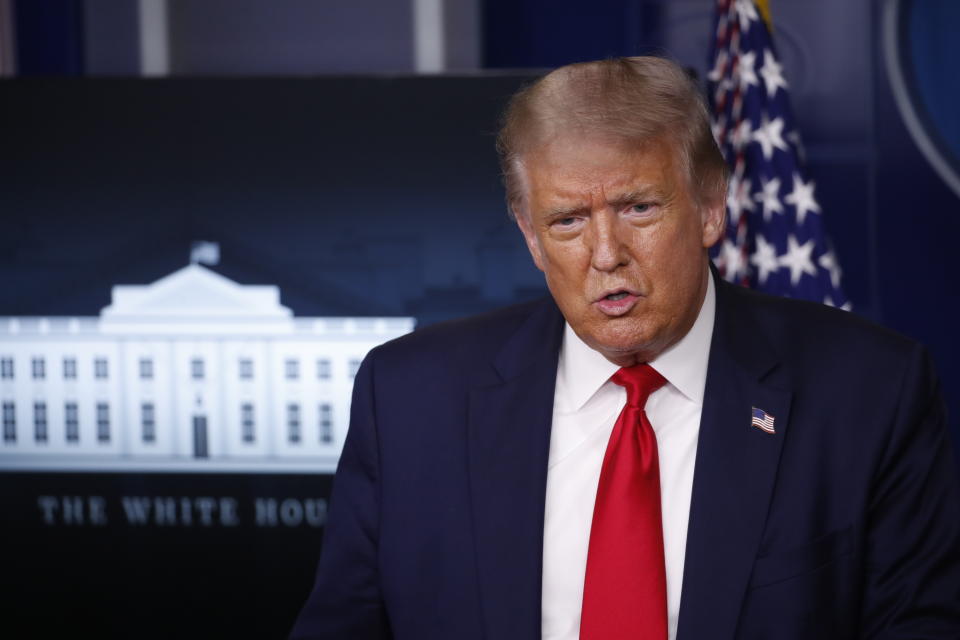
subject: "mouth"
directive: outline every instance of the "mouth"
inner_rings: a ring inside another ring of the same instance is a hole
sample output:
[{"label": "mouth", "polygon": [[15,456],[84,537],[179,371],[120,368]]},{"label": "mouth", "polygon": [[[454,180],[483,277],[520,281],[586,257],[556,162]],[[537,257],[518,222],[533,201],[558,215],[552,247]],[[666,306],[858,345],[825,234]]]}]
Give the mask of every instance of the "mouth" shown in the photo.
[{"label": "mouth", "polygon": [[603,314],[610,317],[617,317],[627,314],[633,307],[639,298],[639,293],[625,289],[613,289],[606,292],[594,301],[593,305]]}]

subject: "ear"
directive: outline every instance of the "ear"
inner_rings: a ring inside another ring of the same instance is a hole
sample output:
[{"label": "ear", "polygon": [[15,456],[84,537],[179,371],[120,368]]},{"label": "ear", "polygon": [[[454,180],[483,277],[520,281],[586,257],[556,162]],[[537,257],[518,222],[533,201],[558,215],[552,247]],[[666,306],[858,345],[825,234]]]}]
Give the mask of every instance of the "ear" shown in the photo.
[{"label": "ear", "polygon": [[715,197],[701,206],[702,240],[703,248],[709,248],[722,239],[726,224],[726,207],[725,198],[721,197]]},{"label": "ear", "polygon": [[537,268],[544,271],[542,253],[538,239],[534,231],[528,215],[521,207],[515,204],[511,204],[511,210],[518,225],[524,237],[528,249]]}]

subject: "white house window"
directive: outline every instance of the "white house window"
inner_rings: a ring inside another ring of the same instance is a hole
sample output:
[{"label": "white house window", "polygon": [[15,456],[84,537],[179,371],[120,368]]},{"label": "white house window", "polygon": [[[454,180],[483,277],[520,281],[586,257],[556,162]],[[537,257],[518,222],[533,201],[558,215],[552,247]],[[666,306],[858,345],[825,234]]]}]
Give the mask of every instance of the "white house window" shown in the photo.
[{"label": "white house window", "polygon": [[47,408],[45,402],[34,402],[34,433],[36,442],[47,442],[48,438],[47,419]]},{"label": "white house window", "polygon": [[154,378],[154,373],[153,360],[150,358],[141,358],[139,361],[139,379],[150,380]]},{"label": "white house window", "polygon": [[352,380],[355,377],[359,369],[361,361],[358,359],[349,359],[349,376]]},{"label": "white house window", "polygon": [[31,363],[32,379],[45,379],[45,360],[41,357],[36,357],[32,359]]},{"label": "white house window", "polygon": [[97,433],[97,438],[99,442],[110,442],[110,426],[109,405],[105,402],[97,402],[96,407]]},{"label": "white house window", "polygon": [[97,379],[108,379],[108,364],[107,359],[102,357],[94,359],[94,377]]},{"label": "white house window", "polygon": [[329,403],[322,403],[319,407],[319,429],[321,442],[326,443],[333,442],[333,434],[332,405]]},{"label": "white house window", "polygon": [[294,380],[299,378],[299,361],[295,359],[290,358],[285,360],[285,377],[290,380]]},{"label": "white house window", "polygon": [[205,364],[203,359],[199,358],[193,358],[191,361],[191,377],[196,380],[200,380],[204,379],[205,375]]},{"label": "white house window", "polygon": [[241,358],[239,361],[239,378],[245,380],[250,380],[254,378],[253,369],[253,361],[249,358]]},{"label": "white house window", "polygon": [[287,421],[288,439],[290,443],[299,443],[301,439],[300,405],[294,403],[289,403],[287,406]]},{"label": "white house window", "polygon": [[16,442],[16,420],[15,403],[11,401],[4,401],[2,404],[3,442]]},{"label": "white house window", "polygon": [[254,442],[255,438],[254,408],[252,403],[241,403],[241,434],[243,442],[248,443]]},{"label": "white house window", "polygon": [[14,375],[14,362],[12,357],[4,357],[0,359],[0,379],[13,379]]},{"label": "white house window", "polygon": [[318,379],[323,380],[329,380],[331,377],[331,363],[329,359],[318,359],[317,362],[317,375]]},{"label": "white house window", "polygon": [[144,443],[151,443],[156,440],[155,419],[155,410],[153,402],[143,402],[141,405],[141,416],[142,438]]},{"label": "white house window", "polygon": [[74,443],[79,442],[79,433],[78,406],[76,402],[69,401],[65,403],[65,435],[67,442]]},{"label": "white house window", "polygon": [[63,360],[63,379],[76,379],[77,375],[77,365],[76,358],[72,357],[65,357]]}]

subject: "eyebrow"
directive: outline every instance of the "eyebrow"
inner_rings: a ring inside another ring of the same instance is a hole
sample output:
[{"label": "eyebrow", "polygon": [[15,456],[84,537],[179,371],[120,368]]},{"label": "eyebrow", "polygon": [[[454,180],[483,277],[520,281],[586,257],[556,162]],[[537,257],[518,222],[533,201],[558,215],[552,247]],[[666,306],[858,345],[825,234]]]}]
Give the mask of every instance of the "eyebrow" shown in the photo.
[{"label": "eyebrow", "polygon": [[558,220],[576,215],[589,210],[588,206],[580,204],[575,204],[567,206],[560,205],[547,209],[544,216],[546,220],[551,221]]},{"label": "eyebrow", "polygon": [[[653,186],[643,186],[621,194],[607,201],[608,206],[621,207],[633,202],[640,202],[654,200],[665,200],[666,196],[663,192]],[[548,208],[545,212],[545,218],[550,221],[561,219],[579,214],[589,210],[589,205],[578,204],[560,205]]]},{"label": "eyebrow", "polygon": [[665,194],[655,187],[641,187],[620,195],[607,201],[607,204],[619,207],[631,203],[640,201],[661,200],[665,200]]}]

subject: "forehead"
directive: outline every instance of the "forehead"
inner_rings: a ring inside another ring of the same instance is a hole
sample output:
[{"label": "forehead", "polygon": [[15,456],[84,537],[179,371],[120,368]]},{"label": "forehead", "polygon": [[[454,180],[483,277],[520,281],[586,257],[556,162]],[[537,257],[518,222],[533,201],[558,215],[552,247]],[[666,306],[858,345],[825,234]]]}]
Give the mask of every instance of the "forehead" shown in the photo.
[{"label": "forehead", "polygon": [[525,190],[528,202],[534,210],[549,206],[591,201],[599,197],[610,200],[628,193],[645,192],[667,196],[684,187],[677,159],[678,154],[667,138],[660,138],[641,144],[629,144],[582,137],[561,137],[530,151],[523,160]]}]

